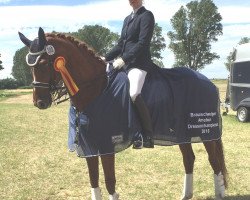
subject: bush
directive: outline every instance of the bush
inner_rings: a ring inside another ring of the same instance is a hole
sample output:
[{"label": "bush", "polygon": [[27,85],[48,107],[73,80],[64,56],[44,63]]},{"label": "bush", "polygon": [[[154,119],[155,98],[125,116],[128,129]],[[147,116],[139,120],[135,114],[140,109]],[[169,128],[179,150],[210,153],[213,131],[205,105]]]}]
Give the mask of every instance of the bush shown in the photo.
[{"label": "bush", "polygon": [[19,89],[32,89],[34,87],[31,85],[27,86],[21,86],[17,88]]},{"label": "bush", "polygon": [[8,78],[4,79],[1,79],[0,82],[0,89],[16,89],[20,86],[21,86],[19,82],[16,80],[12,78]]}]

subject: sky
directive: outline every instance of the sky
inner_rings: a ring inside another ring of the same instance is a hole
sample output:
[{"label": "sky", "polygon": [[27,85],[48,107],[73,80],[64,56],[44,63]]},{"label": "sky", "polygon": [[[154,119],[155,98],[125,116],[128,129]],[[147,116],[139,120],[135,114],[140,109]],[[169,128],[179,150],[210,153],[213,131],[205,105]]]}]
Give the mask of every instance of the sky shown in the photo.
[{"label": "sky", "polygon": [[[97,24],[108,28],[113,32],[120,33],[123,20],[133,10],[129,5],[128,0],[42,0],[0,0],[0,59],[3,63],[4,70],[0,70],[0,79],[11,77],[11,72],[13,64],[13,57],[16,51],[24,46],[18,36],[18,31],[22,32],[25,36],[32,40],[37,37],[38,29],[41,26],[45,32],[74,32],[80,30],[85,25],[93,25]],[[218,37],[218,41],[212,44],[212,52],[216,52],[221,58],[212,62],[213,63],[206,66],[200,72],[210,78],[227,78],[229,73],[225,67],[226,58],[233,49],[238,43],[242,37],[250,37],[250,0],[214,0],[215,5],[218,7],[218,12],[222,15],[223,35]],[[191,0],[144,0],[144,6],[153,12],[157,23],[162,27],[162,33],[166,41],[167,47],[170,41],[166,33],[172,29],[170,20],[180,7],[185,5]],[[163,62],[166,68],[171,68],[174,63],[174,56],[171,49],[167,48],[162,52]]]}]

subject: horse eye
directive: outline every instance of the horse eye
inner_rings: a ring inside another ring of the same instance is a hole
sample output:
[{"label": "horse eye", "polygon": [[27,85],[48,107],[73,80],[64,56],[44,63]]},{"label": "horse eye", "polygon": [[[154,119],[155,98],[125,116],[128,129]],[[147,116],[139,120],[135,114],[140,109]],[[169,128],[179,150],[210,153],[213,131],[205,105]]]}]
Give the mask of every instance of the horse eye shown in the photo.
[{"label": "horse eye", "polygon": [[38,62],[40,63],[38,64],[43,66],[48,64],[48,61],[46,59],[42,59]]}]

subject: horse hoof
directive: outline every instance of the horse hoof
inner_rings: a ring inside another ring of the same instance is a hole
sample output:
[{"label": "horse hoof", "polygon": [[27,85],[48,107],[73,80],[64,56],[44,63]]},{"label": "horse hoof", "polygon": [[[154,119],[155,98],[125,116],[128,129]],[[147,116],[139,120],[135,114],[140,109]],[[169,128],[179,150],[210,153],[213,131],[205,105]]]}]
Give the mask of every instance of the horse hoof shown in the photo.
[{"label": "horse hoof", "polygon": [[181,198],[181,200],[187,200],[192,199],[193,195],[194,194],[188,194],[190,195],[186,195]]},{"label": "horse hoof", "polygon": [[115,192],[113,195],[109,195],[109,200],[119,200],[119,194]]}]

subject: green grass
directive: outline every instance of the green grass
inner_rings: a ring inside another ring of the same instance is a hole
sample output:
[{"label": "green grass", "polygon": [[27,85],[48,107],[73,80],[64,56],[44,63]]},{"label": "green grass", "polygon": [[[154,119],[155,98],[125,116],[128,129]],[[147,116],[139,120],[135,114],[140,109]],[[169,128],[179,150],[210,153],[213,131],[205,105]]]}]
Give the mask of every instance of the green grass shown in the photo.
[{"label": "green grass", "polygon": [[[30,98],[30,103],[20,101],[9,103],[5,101],[0,101],[0,199],[8,200],[90,200],[90,188],[87,167],[84,159],[79,158],[73,153],[69,153],[67,149],[67,141],[68,121],[67,117],[68,109],[68,102],[50,108],[46,110],[39,110],[32,105],[32,101]],[[182,190],[184,171],[181,154],[179,150],[178,146],[166,147],[156,146],[156,149],[150,149],[134,150],[130,148],[116,155],[117,192],[119,192],[122,200],[172,200],[179,199]],[[241,123],[237,121],[234,112],[230,111],[228,115],[223,117],[223,139],[226,161],[229,173],[229,186],[225,200],[245,200],[250,199],[250,163],[249,152],[250,147],[249,143],[250,139],[250,123]],[[194,200],[203,199],[212,200],[214,196],[213,181],[213,173],[207,159],[207,155],[203,144],[193,144],[196,157],[194,175]],[[105,188],[105,184],[102,170],[100,165],[100,186],[106,200],[108,195]]]}]

